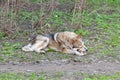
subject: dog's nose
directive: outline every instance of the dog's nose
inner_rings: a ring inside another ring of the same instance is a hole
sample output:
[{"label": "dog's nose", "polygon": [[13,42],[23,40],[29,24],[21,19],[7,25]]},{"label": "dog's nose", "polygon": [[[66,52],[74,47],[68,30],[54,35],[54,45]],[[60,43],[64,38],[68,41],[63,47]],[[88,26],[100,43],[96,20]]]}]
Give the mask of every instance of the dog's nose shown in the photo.
[{"label": "dog's nose", "polygon": [[87,47],[86,49],[86,53],[88,51]]},{"label": "dog's nose", "polygon": [[88,49],[87,46],[86,48],[85,46],[84,48],[87,53]]}]

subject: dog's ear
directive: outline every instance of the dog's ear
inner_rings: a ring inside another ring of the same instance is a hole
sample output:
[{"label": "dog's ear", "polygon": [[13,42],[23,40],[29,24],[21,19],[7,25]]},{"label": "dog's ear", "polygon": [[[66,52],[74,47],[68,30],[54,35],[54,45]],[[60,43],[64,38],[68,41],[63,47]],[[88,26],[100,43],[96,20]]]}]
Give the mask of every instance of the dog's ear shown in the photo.
[{"label": "dog's ear", "polygon": [[81,33],[77,35],[77,38],[82,38],[82,33]]}]

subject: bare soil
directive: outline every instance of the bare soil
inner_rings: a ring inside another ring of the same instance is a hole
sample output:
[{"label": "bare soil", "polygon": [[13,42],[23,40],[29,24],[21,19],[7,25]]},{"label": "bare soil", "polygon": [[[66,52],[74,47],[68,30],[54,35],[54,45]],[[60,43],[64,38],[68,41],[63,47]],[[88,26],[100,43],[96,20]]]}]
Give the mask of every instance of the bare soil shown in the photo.
[{"label": "bare soil", "polygon": [[50,61],[46,60],[43,60],[39,61],[35,63],[24,63],[26,62],[22,63],[14,63],[10,62],[12,63],[2,64],[0,66],[0,72],[13,72],[17,73],[22,72],[35,72],[39,73],[42,72],[55,73],[59,71],[66,72],[76,72],[81,73],[96,74],[104,73],[107,74],[113,74],[120,71],[120,62],[114,62],[102,61],[102,60],[95,62],[90,63],[86,63],[76,62],[72,60],[58,60]]}]

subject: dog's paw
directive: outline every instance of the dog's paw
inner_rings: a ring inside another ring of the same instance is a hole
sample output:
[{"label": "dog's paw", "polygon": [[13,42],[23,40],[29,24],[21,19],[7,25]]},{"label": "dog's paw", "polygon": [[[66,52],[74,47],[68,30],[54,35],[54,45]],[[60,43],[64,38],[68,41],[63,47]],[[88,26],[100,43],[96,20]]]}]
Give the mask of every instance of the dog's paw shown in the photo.
[{"label": "dog's paw", "polygon": [[75,55],[82,56],[86,54],[81,52],[75,51]]},{"label": "dog's paw", "polygon": [[47,51],[41,50],[40,53],[45,54],[46,52]]},{"label": "dog's paw", "polygon": [[36,53],[40,53],[45,54],[47,52],[44,50],[35,50]]},{"label": "dog's paw", "polygon": [[27,46],[22,47],[22,50],[26,52],[30,51],[34,51],[33,50],[29,45],[25,45]]},{"label": "dog's paw", "polygon": [[82,51],[78,49],[80,48],[74,48],[73,50],[75,51],[75,55],[82,56],[86,54],[86,51]]}]

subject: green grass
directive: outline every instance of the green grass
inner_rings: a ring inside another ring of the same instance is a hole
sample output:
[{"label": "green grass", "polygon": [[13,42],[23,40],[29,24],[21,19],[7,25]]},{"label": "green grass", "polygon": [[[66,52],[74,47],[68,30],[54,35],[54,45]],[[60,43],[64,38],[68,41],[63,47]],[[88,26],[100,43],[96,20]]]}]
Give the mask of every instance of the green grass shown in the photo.
[{"label": "green grass", "polygon": [[[26,73],[28,74],[24,73],[8,73],[2,72],[4,73],[0,73],[0,80],[61,80],[63,76],[65,77],[66,76],[62,74],[64,73],[60,72],[56,72],[53,76],[49,76],[52,74],[44,73]],[[83,80],[119,80],[120,78],[120,73],[113,74],[113,75],[99,74],[90,75],[90,74],[79,75],[78,73],[71,75],[71,78],[72,76],[74,80],[76,76],[77,77],[79,78],[80,77],[84,77]],[[69,77],[68,79],[70,79]]]},{"label": "green grass", "polygon": [[0,54],[1,56],[0,61],[3,62],[1,61],[6,61],[7,60],[8,61],[11,57],[12,59],[13,54],[14,56],[16,52],[15,51],[19,50],[19,48],[20,50],[22,45],[18,42],[19,43],[13,43],[15,44],[7,42],[3,42],[1,46],[2,46],[0,49]]},{"label": "green grass", "polygon": [[20,49],[22,45],[20,43],[10,44],[9,42],[5,42],[1,45],[3,46],[1,49],[1,53],[4,54],[9,54],[7,55],[12,56],[13,55],[15,50]]},{"label": "green grass", "polygon": [[77,29],[75,33],[78,34],[82,34],[84,36],[90,34],[90,31],[88,30],[78,29],[78,31]]},{"label": "green grass", "polygon": [[1,30],[0,33],[0,39],[4,38],[4,34]]},{"label": "green grass", "polygon": [[119,80],[120,78],[120,73],[116,73],[115,75],[108,75],[104,74],[106,75],[101,74],[97,74],[92,76],[87,77],[89,78],[85,78],[82,80]]},{"label": "green grass", "polygon": [[35,73],[26,74],[24,73],[16,73],[18,74],[12,73],[1,73],[0,76],[0,80],[46,80],[46,77],[40,74],[41,75],[39,75]]},{"label": "green grass", "polygon": [[[56,26],[59,26],[63,24],[63,19],[61,19],[65,16],[63,15],[64,13],[60,11],[53,11],[52,16],[48,18],[47,17],[47,21],[48,23],[52,23]],[[53,27],[55,26],[51,26],[49,27]]]},{"label": "green grass", "polygon": [[[118,0],[105,0],[101,2],[101,1],[96,0],[92,0],[89,2],[88,0],[88,5],[92,5],[94,4],[94,6],[93,6],[89,9],[84,11],[82,15],[83,15],[82,18],[82,24],[87,27],[92,29],[92,31],[89,30],[90,34],[86,34],[88,35],[92,35],[90,36],[95,37],[94,45],[95,43],[95,45],[91,47],[90,45],[90,50],[91,52],[89,53],[98,53],[103,56],[111,56],[115,57],[115,55],[119,55],[119,49],[120,45],[119,47],[120,39],[119,37],[120,33],[120,25],[118,16],[119,18],[120,16],[120,10],[117,8],[120,8],[120,6],[117,4],[120,3],[120,1]],[[102,6],[99,5],[102,5],[102,3],[106,4]]]},{"label": "green grass", "polygon": [[28,74],[24,73],[8,73],[2,72],[4,73],[0,73],[0,80],[61,80],[59,79],[63,76],[61,72],[56,72],[55,75],[51,76],[48,76],[52,74],[44,73],[45,72],[38,73],[32,72],[34,73],[26,73]]}]

